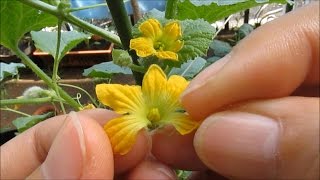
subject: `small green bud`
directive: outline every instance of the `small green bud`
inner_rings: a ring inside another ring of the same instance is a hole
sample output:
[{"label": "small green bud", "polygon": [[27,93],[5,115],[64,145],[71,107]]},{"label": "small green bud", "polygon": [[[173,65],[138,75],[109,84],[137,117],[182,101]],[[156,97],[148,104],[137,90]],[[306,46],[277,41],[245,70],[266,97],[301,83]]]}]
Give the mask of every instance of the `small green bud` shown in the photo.
[{"label": "small green bud", "polygon": [[132,59],[128,52],[124,50],[116,49],[115,48],[112,52],[112,57],[114,64],[116,64],[122,67],[129,67],[132,63]]},{"label": "small green bud", "polygon": [[24,91],[22,96],[24,97],[22,98],[29,98],[27,99],[37,98],[50,97],[54,98],[57,97],[55,92],[50,90],[44,89],[38,86],[33,86],[29,88],[28,88]]}]

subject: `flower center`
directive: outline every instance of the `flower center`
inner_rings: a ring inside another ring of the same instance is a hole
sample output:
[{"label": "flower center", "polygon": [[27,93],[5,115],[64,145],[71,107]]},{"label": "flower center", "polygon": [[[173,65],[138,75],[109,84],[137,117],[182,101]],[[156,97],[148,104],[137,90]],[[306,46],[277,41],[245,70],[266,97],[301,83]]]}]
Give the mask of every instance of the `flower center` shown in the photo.
[{"label": "flower center", "polygon": [[164,50],[165,48],[165,44],[163,42],[159,41],[157,41],[156,43],[155,41],[154,48],[157,50]]},{"label": "flower center", "polygon": [[148,120],[152,122],[156,122],[160,120],[160,114],[158,108],[152,108],[149,112],[147,116]]}]

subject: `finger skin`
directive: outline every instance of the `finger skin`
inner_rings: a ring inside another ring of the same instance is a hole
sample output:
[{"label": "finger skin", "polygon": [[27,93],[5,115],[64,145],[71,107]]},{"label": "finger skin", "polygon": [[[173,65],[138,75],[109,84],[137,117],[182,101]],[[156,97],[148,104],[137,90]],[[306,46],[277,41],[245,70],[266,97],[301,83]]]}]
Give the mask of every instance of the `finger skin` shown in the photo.
[{"label": "finger skin", "polygon": [[152,154],[160,161],[164,163],[169,165],[174,168],[179,169],[198,171],[208,169],[201,161],[196,154],[193,145],[194,132],[186,135],[180,135],[173,127],[167,127],[163,129],[156,132],[152,137]]},{"label": "finger skin", "polygon": [[[61,115],[49,119],[40,123],[1,146],[1,178],[22,179],[28,176],[44,162],[52,144],[67,116],[65,115]],[[104,164],[111,161],[112,163],[108,168],[113,168],[113,159],[112,153],[108,149],[110,145],[107,137],[102,127],[107,121],[118,116],[118,115],[111,111],[100,109],[96,109],[83,111],[77,113],[80,118],[84,128],[85,133],[87,154],[89,159],[86,163],[86,167],[92,178],[96,174],[98,178],[99,172],[102,176],[107,172]],[[142,134],[137,140],[137,144],[132,150],[137,152],[134,154],[129,154],[120,158],[115,158],[115,172],[117,173],[118,169],[123,169],[128,170],[143,160],[146,155],[145,151],[134,150],[137,149],[147,149],[147,137]],[[117,163],[122,162],[121,158],[131,162],[127,164],[121,163],[121,167],[117,167]],[[18,161],[20,165],[16,165]],[[100,168],[96,168],[98,164]],[[86,173],[82,175],[85,177]]]},{"label": "finger skin", "polygon": [[[250,179],[319,179],[319,106],[320,101],[319,98],[296,97],[287,97],[276,99],[255,101],[247,103],[241,103],[236,107],[232,108],[225,112],[221,112],[214,114],[206,119],[199,128],[195,136],[195,149],[201,160],[210,168],[221,174],[231,178]],[[244,127],[236,125],[242,122],[246,122],[248,127],[252,124],[240,115],[244,113],[248,113],[257,116],[266,117],[277,123],[279,128],[279,135],[274,137],[274,150],[269,147],[272,143],[269,139],[264,143],[256,142],[255,139],[260,139],[260,129],[266,127],[260,123],[260,128],[254,128],[255,129],[246,128],[246,132],[240,131]],[[272,153],[266,153],[271,150]],[[240,146],[244,150],[240,150]]]},{"label": "finger skin", "polygon": [[219,68],[214,64],[209,67],[198,75],[191,83],[182,97],[182,102],[188,113],[195,119],[202,120],[209,115],[228,105],[239,102],[252,99],[284,97],[291,94],[297,88],[302,85],[315,85],[319,84],[319,1],[311,5],[299,9],[267,24],[260,27],[237,45],[232,52],[223,59],[223,63],[218,64]]},{"label": "finger skin", "polygon": [[[25,178],[43,163],[58,132],[66,119],[67,115],[63,115],[54,117],[40,123],[1,146],[1,178],[21,179]],[[109,155],[112,154],[107,136],[102,130],[101,126],[96,121],[91,118],[86,116],[86,118],[81,118],[81,122],[83,126],[83,130],[85,134],[85,139],[88,158],[85,169],[93,170],[92,175],[96,175],[99,176],[99,173],[106,173],[98,169],[92,168],[96,164],[101,164],[102,169],[107,163],[109,167],[110,160],[112,163],[113,157]],[[103,111],[104,117],[114,117],[114,113],[110,111]],[[96,157],[95,159],[89,158],[92,156]]]},{"label": "finger skin", "polygon": [[144,161],[138,165],[127,175],[126,179],[133,180],[151,180],[149,179],[156,180],[172,180],[177,179],[175,172],[168,166],[159,162],[155,160],[150,160],[150,159]]}]

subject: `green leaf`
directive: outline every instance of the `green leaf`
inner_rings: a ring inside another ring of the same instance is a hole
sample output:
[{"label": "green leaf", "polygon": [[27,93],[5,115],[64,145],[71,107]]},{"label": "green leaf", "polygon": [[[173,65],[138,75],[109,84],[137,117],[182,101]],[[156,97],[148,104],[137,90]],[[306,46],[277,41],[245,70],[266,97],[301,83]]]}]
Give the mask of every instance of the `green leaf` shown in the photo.
[{"label": "green leaf", "polygon": [[26,117],[20,117],[12,121],[13,125],[17,128],[18,132],[20,133],[30,128],[40,122],[48,118],[53,116],[53,112],[51,112],[41,115],[37,115]]},{"label": "green leaf", "polygon": [[179,68],[172,68],[172,70],[170,71],[168,76],[175,75],[179,75],[184,77],[189,80],[193,78],[196,75],[203,69],[206,64],[206,60],[200,57],[198,57],[194,60],[190,60],[181,65],[181,67]]},{"label": "green leaf", "polygon": [[132,64],[132,59],[128,52],[125,50],[117,49],[113,49],[112,53],[112,57],[114,64],[118,65],[122,67],[124,66],[125,67],[130,66],[128,65]]},{"label": "green leaf", "polygon": [[215,56],[222,57],[229,53],[232,49],[231,45],[228,43],[223,41],[217,40],[213,40],[211,44],[208,46],[212,49]]},{"label": "green leaf", "polygon": [[105,62],[103,63],[97,64],[89,68],[84,70],[83,74],[84,76],[93,77],[107,78],[111,78],[112,76],[112,75],[121,73],[122,74],[132,74],[132,72],[129,68],[121,67],[117,65],[112,62]]},{"label": "green leaf", "polygon": [[[202,18],[207,21],[211,23],[216,22],[214,21],[220,20],[230,15],[249,8],[262,5],[268,3],[280,3],[284,4],[287,3],[287,0],[231,0],[227,0],[229,1],[224,0],[206,1],[195,1],[185,0],[183,1],[179,1],[178,5],[177,6],[177,13],[176,18],[181,20],[188,19],[197,19]],[[193,2],[198,2],[194,4]],[[210,4],[208,3],[211,2]],[[228,4],[230,5],[225,5]]]},{"label": "green leaf", "polygon": [[254,27],[249,24],[244,24],[238,29],[237,34],[237,39],[240,40],[249,35],[254,29]]},{"label": "green leaf", "polygon": [[[32,38],[35,43],[35,46],[41,50],[50,54],[54,57],[55,57],[56,52],[57,38],[58,34],[57,32],[53,32],[37,31],[39,32],[32,31],[31,34]],[[75,31],[66,31],[68,32],[63,32],[61,33],[61,37],[59,53],[57,61],[58,60],[59,61],[64,57],[66,53],[76,46],[76,45],[90,37],[90,35],[82,33]]]},{"label": "green leaf", "polygon": [[0,43],[4,46],[13,50],[16,48],[19,41],[24,35],[24,34],[33,30],[38,30],[44,27],[53,26],[57,25],[57,19],[53,16],[33,8],[29,6],[25,5],[17,0],[1,0],[0,3],[1,24],[0,29],[1,34],[0,39]]},{"label": "green leaf", "polygon": [[217,56],[213,56],[205,60],[207,61],[206,64],[203,69],[209,66],[214,63],[220,59],[222,58]]},{"label": "green leaf", "polygon": [[9,76],[13,76],[18,74],[18,68],[25,68],[25,65],[21,63],[12,63],[8,64],[6,63],[0,62],[0,83],[5,77]]},{"label": "green leaf", "polygon": [[186,20],[181,22],[182,26],[182,39],[184,43],[183,47],[178,53],[180,63],[187,60],[191,60],[197,57],[201,56],[206,55],[209,45],[212,41],[213,36],[215,31],[213,27],[207,22],[201,19],[197,19],[199,20]]}]

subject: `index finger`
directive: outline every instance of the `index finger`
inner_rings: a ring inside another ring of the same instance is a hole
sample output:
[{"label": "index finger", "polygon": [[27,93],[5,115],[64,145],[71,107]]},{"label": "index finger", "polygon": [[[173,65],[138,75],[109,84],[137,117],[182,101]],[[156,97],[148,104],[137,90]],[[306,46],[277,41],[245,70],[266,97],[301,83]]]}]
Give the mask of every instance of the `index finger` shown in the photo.
[{"label": "index finger", "polygon": [[231,53],[199,74],[191,83],[182,97],[182,102],[189,114],[195,119],[200,120],[217,111],[221,108],[239,102],[254,99],[283,97],[289,95],[302,85],[315,86],[319,84],[319,2],[316,2],[286,15],[259,28],[235,47]]}]

